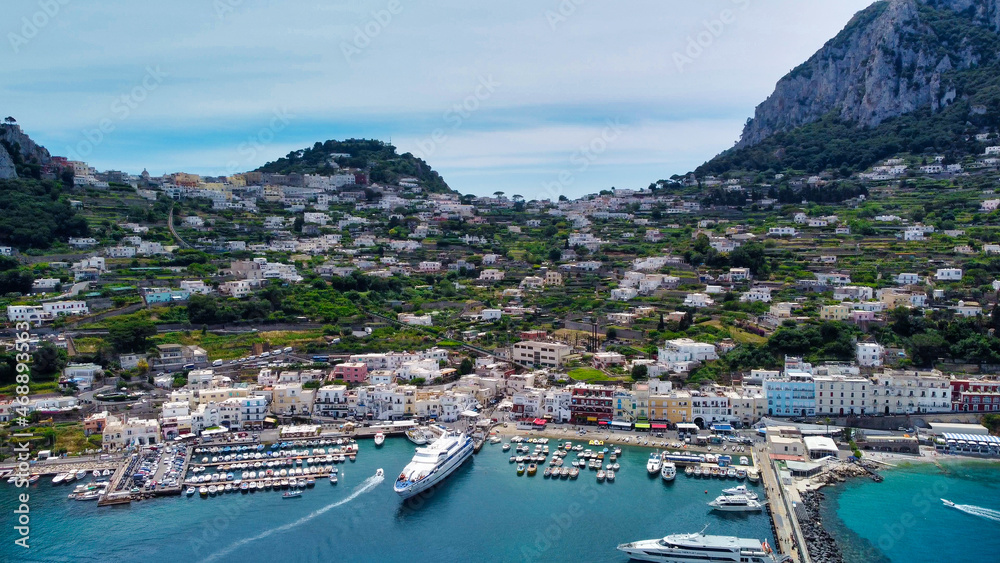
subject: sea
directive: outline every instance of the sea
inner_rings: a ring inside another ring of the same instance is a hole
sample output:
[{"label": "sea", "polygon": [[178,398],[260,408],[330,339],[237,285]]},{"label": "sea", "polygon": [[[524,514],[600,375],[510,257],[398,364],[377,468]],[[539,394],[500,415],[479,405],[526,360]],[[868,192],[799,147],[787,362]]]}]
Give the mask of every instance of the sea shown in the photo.
[{"label": "sea", "polygon": [[[847,563],[1000,562],[1000,465],[986,461],[947,461],[938,463],[905,464],[882,472],[885,479],[880,484],[868,479],[857,479],[822,490],[827,496],[820,510],[824,525],[837,541]],[[955,502],[957,508],[947,507],[941,499]]]},{"label": "sea", "polygon": [[[69,486],[53,486],[47,476],[30,488],[30,549],[15,546],[12,523],[0,535],[0,561],[37,562],[286,562],[372,561],[385,563],[498,562],[627,562],[615,548],[620,543],[706,529],[708,534],[752,537],[774,543],[767,514],[714,514],[706,504],[737,481],[693,478],[680,473],[672,484],[649,476],[645,467],[650,448],[624,447],[614,483],[597,483],[594,470],[582,470],[578,480],[548,480],[541,475],[520,477],[499,445],[488,444],[431,493],[403,502],[392,489],[393,479],[412,457],[415,447],[403,438],[389,438],[381,448],[362,440],[357,461],[340,464],[340,483],[333,485],[323,478],[299,498],[283,499],[280,492],[234,493],[212,497],[164,497],[117,507],[97,507],[95,502],[68,501]],[[25,490],[0,483],[0,513],[11,523],[17,494]],[[375,477],[376,469],[384,468],[385,478]]]}]

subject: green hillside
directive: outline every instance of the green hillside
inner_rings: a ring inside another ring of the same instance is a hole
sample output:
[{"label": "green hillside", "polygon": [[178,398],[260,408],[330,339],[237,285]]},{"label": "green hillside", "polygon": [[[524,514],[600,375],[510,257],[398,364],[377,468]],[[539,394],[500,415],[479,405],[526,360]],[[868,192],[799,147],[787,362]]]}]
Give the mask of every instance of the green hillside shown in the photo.
[{"label": "green hillside", "polygon": [[[427,192],[442,193],[451,191],[444,179],[424,161],[409,153],[398,155],[393,145],[378,140],[358,139],[348,139],[343,141],[329,140],[323,143],[317,142],[310,148],[291,152],[284,157],[260,167],[257,171],[280,174],[301,173],[333,175],[338,171],[330,165],[333,161],[340,166],[361,169],[368,171],[371,182],[394,184],[402,177],[414,177],[421,181],[423,187]],[[349,154],[350,157],[332,158],[336,154]]]}]

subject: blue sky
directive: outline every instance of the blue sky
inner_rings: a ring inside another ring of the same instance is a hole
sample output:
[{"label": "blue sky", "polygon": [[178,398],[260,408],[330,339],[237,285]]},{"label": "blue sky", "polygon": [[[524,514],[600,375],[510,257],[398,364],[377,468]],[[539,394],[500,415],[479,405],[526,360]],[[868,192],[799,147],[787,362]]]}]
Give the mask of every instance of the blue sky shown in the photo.
[{"label": "blue sky", "polygon": [[31,136],[55,154],[83,159],[100,169],[221,174],[247,170],[318,141],[351,137],[380,138],[426,159],[457,191],[487,195],[497,190],[540,198],[563,194],[573,197],[611,187],[636,188],[693,168],[736,142],[743,124],[781,76],[812,54],[870,1],[805,2],[798,0],[717,0],[602,2],[595,0],[509,0],[502,2],[375,0],[311,1],[285,0],[177,0],[153,4],[121,1],[13,0],[5,4],[4,45],[0,45],[0,111],[15,117]]}]

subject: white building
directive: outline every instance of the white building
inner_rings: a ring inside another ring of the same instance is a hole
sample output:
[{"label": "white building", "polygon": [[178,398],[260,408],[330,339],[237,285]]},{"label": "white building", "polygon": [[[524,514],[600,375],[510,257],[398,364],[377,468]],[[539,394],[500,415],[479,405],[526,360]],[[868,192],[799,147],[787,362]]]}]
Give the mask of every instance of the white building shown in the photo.
[{"label": "white building", "polygon": [[667,340],[664,346],[658,349],[658,359],[661,363],[668,362],[672,363],[690,361],[706,361],[719,359],[715,346],[711,344],[697,342],[688,338],[680,338],[682,339]]},{"label": "white building", "polygon": [[858,364],[865,367],[877,367],[882,365],[885,352],[884,347],[876,343],[858,343],[856,346],[856,355]]},{"label": "white building", "polygon": [[962,269],[956,268],[943,268],[936,271],[935,278],[939,281],[959,281],[963,278],[963,273]]}]

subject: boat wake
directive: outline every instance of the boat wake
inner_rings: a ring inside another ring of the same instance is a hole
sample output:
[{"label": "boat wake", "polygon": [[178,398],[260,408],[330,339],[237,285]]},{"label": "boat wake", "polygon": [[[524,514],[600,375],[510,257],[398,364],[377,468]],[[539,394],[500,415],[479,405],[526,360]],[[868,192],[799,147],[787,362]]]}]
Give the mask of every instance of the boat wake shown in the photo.
[{"label": "boat wake", "polygon": [[271,529],[249,538],[245,538],[236,542],[222,550],[212,554],[204,559],[205,563],[216,560],[247,544],[299,526],[333,509],[348,503],[362,495],[373,490],[384,481],[384,476],[376,474],[368,478],[357,486],[349,496],[336,502],[323,507],[293,522]]},{"label": "boat wake", "polygon": [[956,504],[953,508],[966,513],[995,521],[1000,522],[1000,511],[971,505],[962,505]]}]

